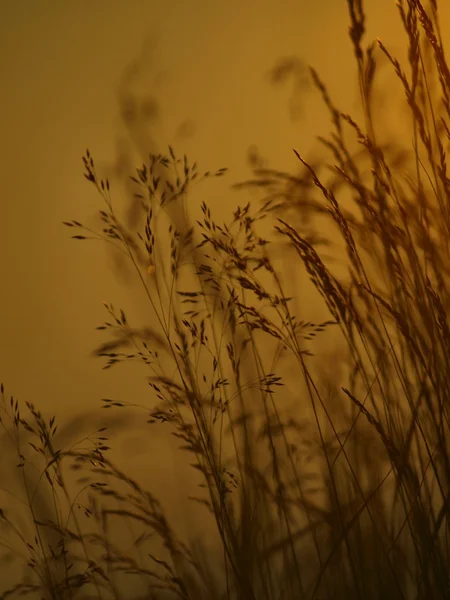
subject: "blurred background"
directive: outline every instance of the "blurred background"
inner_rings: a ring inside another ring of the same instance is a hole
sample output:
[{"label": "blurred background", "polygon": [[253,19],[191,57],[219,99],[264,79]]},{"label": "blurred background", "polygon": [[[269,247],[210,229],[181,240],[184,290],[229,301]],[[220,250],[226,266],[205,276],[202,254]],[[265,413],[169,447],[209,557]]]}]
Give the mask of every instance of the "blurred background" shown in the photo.
[{"label": "blurred background", "polygon": [[[131,315],[145,306],[137,296],[138,284],[118,269],[103,243],[73,241],[61,221],[76,219],[91,226],[102,200],[83,176],[82,156],[88,147],[101,174],[111,178],[115,207],[127,207],[126,179],[150,152],[166,152],[168,144],[198,163],[201,170],[229,167],[227,176],[201,184],[190,197],[194,213],[204,199],[219,220],[250,198],[247,192],[231,190],[231,184],[249,178],[248,149],[256,147],[269,166],[295,173],[299,165],[292,148],[307,158],[320,152],[316,135],[327,135],[331,128],[328,114],[317,91],[311,84],[306,67],[310,64],[319,72],[338,108],[357,117],[359,103],[356,68],[348,35],[348,16],[346,0],[227,2],[200,0],[127,0],[47,0],[14,2],[0,1],[0,130],[2,134],[0,153],[0,378],[9,394],[36,404],[46,415],[55,414],[60,426],[60,440],[76,440],[84,431],[106,425],[121,432],[117,443],[130,475],[144,475],[180,523],[187,521],[184,505],[169,500],[178,497],[185,478],[190,478],[177,459],[173,442],[155,427],[145,437],[136,421],[115,423],[113,413],[100,410],[100,398],[112,398],[149,405],[149,390],[141,367],[125,366],[103,371],[103,361],[89,354],[103,339],[95,329],[107,317],[102,301],[111,302]],[[367,30],[365,44],[379,36],[394,55],[403,60],[406,46],[394,0],[366,0]],[[381,60],[380,111],[388,108],[394,117],[388,134],[402,136],[400,91],[390,67]],[[276,64],[296,56],[296,75],[278,86],[269,75]],[[316,318],[318,307],[307,289],[300,298],[306,319]],[[443,38],[450,33],[450,6],[442,2]],[[0,459],[3,469],[10,459],[4,452]]]}]

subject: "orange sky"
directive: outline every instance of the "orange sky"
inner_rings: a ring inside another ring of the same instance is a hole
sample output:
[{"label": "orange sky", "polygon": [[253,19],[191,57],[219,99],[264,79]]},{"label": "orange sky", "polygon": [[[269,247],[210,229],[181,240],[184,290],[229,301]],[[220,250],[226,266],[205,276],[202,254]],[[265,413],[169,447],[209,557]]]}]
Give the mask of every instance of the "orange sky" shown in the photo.
[{"label": "orange sky", "polygon": [[[0,71],[2,80],[0,125],[4,140],[1,151],[0,266],[3,285],[0,310],[1,343],[0,348],[1,377],[18,396],[65,410],[89,404],[121,383],[121,375],[104,375],[87,355],[98,338],[92,329],[103,317],[102,300],[113,298],[118,289],[102,248],[72,243],[61,221],[73,218],[88,220],[99,206],[99,199],[82,176],[81,156],[88,146],[99,164],[106,167],[117,159],[118,148],[127,153],[133,145],[119,114],[118,91],[129,89],[139,99],[156,98],[161,114],[157,122],[141,123],[134,139],[143,149],[164,150],[169,143],[208,168],[229,167],[229,176],[208,188],[210,204],[244,202],[247,198],[229,191],[226,184],[244,179],[249,173],[245,160],[248,146],[256,144],[274,167],[293,169],[296,164],[291,148],[308,155],[316,133],[326,134],[329,129],[317,93],[306,93],[303,118],[292,124],[289,115],[289,86],[279,90],[271,87],[264,76],[278,57],[295,54],[316,67],[341,106],[351,112],[356,102],[352,56],[346,32],[347,12],[345,0],[262,2],[217,2],[95,1],[63,2],[42,0],[35,2],[4,2],[0,34]],[[371,32],[390,41],[394,35],[390,20],[396,15],[392,0],[378,0],[366,3]],[[125,77],[134,61],[136,74]]]}]

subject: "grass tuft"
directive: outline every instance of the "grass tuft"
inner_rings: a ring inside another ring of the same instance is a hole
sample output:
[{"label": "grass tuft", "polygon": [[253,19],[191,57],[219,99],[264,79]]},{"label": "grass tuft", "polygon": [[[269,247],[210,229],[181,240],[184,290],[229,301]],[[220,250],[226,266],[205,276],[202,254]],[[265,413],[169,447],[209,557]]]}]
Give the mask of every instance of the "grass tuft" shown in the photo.
[{"label": "grass tuft", "polygon": [[[381,40],[365,46],[365,14],[362,0],[348,0],[350,40],[356,61],[361,98],[361,114],[355,118],[337,108],[316,70],[310,69],[311,80],[329,110],[332,132],[320,141],[333,160],[311,164],[295,149],[300,168],[297,175],[272,170],[254,160],[253,178],[235,187],[261,189],[261,203],[236,207],[228,222],[218,223],[205,201],[195,223],[191,223],[185,200],[201,180],[225,175],[226,169],[202,172],[169,146],[168,155],[152,155],[131,177],[141,212],[139,229],[131,232],[117,217],[110,180],[100,178],[89,150],[83,158],[84,176],[102,197],[101,228],[95,232],[75,219],[64,223],[78,240],[102,240],[126,256],[151,310],[148,324],[140,327],[123,309],[104,302],[108,320],[96,328],[110,337],[93,351],[108,369],[128,360],[141,363],[151,395],[142,405],[104,398],[103,409],[142,412],[149,428],[164,428],[178,441],[199,491],[180,500],[200,509],[211,524],[211,538],[197,543],[178,537],[156,495],[109,458],[113,443],[104,427],[67,447],[58,442],[56,418],[46,419],[34,405],[7,396],[2,383],[0,413],[4,448],[14,459],[14,492],[2,484],[2,498],[13,500],[0,507],[0,537],[5,561],[17,561],[24,567],[24,580],[1,593],[1,599],[26,594],[44,598],[121,598],[365,600],[449,598],[450,396],[449,255],[450,221],[447,158],[450,136],[450,73],[440,33],[438,1],[401,0],[396,4],[408,45],[408,64],[403,67]],[[380,142],[391,115],[377,116],[374,92],[380,55],[388,58],[404,96],[412,142],[404,145]],[[310,279],[328,316],[318,323],[303,318],[274,256],[281,240],[287,257]],[[315,340],[334,333],[342,342],[329,370]],[[26,523],[15,512],[17,502],[25,507]],[[184,217],[172,223],[170,204]],[[324,224],[333,234],[327,239],[318,234]],[[333,258],[324,253],[333,246]]]}]

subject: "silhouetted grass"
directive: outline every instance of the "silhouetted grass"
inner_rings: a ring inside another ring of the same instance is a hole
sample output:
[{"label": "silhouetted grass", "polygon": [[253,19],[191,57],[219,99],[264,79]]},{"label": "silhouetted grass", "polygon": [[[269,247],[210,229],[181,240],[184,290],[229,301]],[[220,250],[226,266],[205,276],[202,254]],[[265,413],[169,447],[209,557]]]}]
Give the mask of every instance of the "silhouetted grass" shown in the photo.
[{"label": "silhouetted grass", "polygon": [[[364,49],[365,17],[361,0],[348,0],[351,40],[358,69],[361,95],[361,123],[337,109],[315,70],[310,73],[330,112],[334,131],[322,143],[332,153],[333,165],[310,165],[296,150],[300,171],[297,176],[255,166],[253,179],[238,187],[260,187],[266,194],[261,207],[237,207],[229,223],[216,223],[206,202],[201,205],[202,217],[191,226],[185,200],[197,181],[225,174],[225,169],[203,174],[185,157],[153,155],[133,176],[143,224],[138,232],[127,231],[116,215],[109,181],[100,179],[89,151],[84,157],[85,175],[103,197],[102,229],[94,232],[77,221],[66,222],[77,239],[102,239],[128,257],[151,308],[151,319],[145,327],[135,326],[123,310],[107,303],[108,320],[97,328],[111,335],[95,352],[109,368],[122,361],[139,361],[146,371],[154,403],[140,407],[151,428],[166,422],[201,482],[197,496],[189,500],[200,504],[214,525],[212,540],[219,550],[215,557],[177,537],[157,496],[158,489],[147,490],[108,458],[109,443],[102,429],[69,449],[54,447],[55,419],[48,421],[29,403],[24,413],[13,397],[9,403],[2,387],[2,424],[16,453],[32,529],[26,533],[7,510],[0,511],[3,544],[18,554],[32,577],[1,597],[28,592],[51,598],[148,598],[324,599],[450,598],[448,523],[449,475],[449,294],[450,184],[447,168],[450,75],[440,36],[437,3],[433,0],[427,9],[417,0],[397,3],[408,42],[408,75],[381,41]],[[374,119],[373,92],[377,69],[376,46],[390,60],[406,97],[412,142],[403,148],[379,144],[379,129],[390,125]],[[323,299],[330,317],[320,324],[301,320],[274,264],[272,247],[280,238],[289,247]],[[342,369],[330,376],[313,354],[315,337],[337,328],[345,343],[334,361]],[[325,220],[334,226],[336,255],[345,256],[346,274],[324,255],[317,229]],[[175,202],[184,215],[185,231],[179,231],[168,220],[165,208]],[[42,521],[35,493],[45,486],[49,517]],[[133,545],[125,550],[120,530],[128,524],[136,525]],[[128,409],[125,401],[103,398],[104,409]],[[287,368],[296,392],[290,392],[282,373]],[[273,236],[260,233],[269,220]],[[361,148],[356,155],[349,149],[355,139]],[[80,490],[74,498],[70,492],[75,482]]]}]

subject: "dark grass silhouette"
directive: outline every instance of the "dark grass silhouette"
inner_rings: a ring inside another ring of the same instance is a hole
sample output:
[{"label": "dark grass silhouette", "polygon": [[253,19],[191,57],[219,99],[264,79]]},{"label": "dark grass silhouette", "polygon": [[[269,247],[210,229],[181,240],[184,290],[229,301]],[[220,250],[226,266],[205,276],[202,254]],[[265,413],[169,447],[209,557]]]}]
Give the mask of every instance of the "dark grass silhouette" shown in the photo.
[{"label": "dark grass silhouette", "polygon": [[[151,155],[132,179],[142,212],[137,233],[128,230],[116,217],[109,181],[98,177],[90,152],[84,156],[85,175],[103,197],[101,231],[88,230],[78,221],[66,221],[77,239],[102,239],[114,245],[129,260],[149,302],[153,320],[144,327],[135,325],[123,310],[106,303],[109,318],[100,328],[111,335],[95,352],[109,368],[123,361],[138,360],[146,371],[155,404],[140,407],[150,427],[169,427],[201,483],[196,498],[215,527],[212,542],[219,550],[216,556],[179,538],[168,521],[155,489],[149,490],[108,459],[109,442],[102,429],[69,449],[54,446],[55,420],[46,421],[31,403],[23,409],[2,390],[2,424],[17,453],[17,466],[33,532],[26,532],[5,508],[0,511],[2,544],[16,551],[31,576],[1,597],[24,593],[51,598],[149,598],[324,599],[449,598],[448,511],[450,456],[447,446],[449,401],[449,183],[447,168],[450,75],[440,35],[437,1],[426,7],[417,0],[397,3],[408,45],[408,74],[380,41],[364,49],[365,18],[361,0],[348,0],[351,39],[358,68],[362,110],[361,123],[335,107],[316,71],[310,74],[330,111],[334,132],[323,142],[332,155],[333,165],[311,165],[295,150],[301,170],[298,176],[255,165],[253,179],[239,187],[259,187],[266,194],[261,207],[237,207],[229,224],[218,224],[204,202],[201,219],[192,226],[184,199],[203,178],[224,175],[225,169],[201,174],[186,157]],[[405,94],[412,139],[402,148],[379,144],[379,129],[389,124],[374,120],[373,91],[377,72],[376,51],[388,57]],[[324,301],[330,317],[319,324],[299,319],[273,262],[272,248],[279,239],[288,244]],[[346,345],[334,361],[343,367],[330,375],[313,356],[315,337],[338,329]],[[345,256],[346,273],[325,257],[316,229],[321,218],[334,224],[336,252]],[[287,367],[295,376],[296,392],[289,413],[284,408],[289,389],[282,374]],[[44,521],[34,498],[37,484],[51,500]],[[177,206],[184,225],[181,233],[168,217],[167,207]],[[125,401],[104,399],[106,409],[127,411]],[[134,531],[134,543],[125,548],[121,530]],[[357,154],[350,151],[349,137],[361,146]],[[271,222],[273,235],[260,234],[266,223]]]}]

